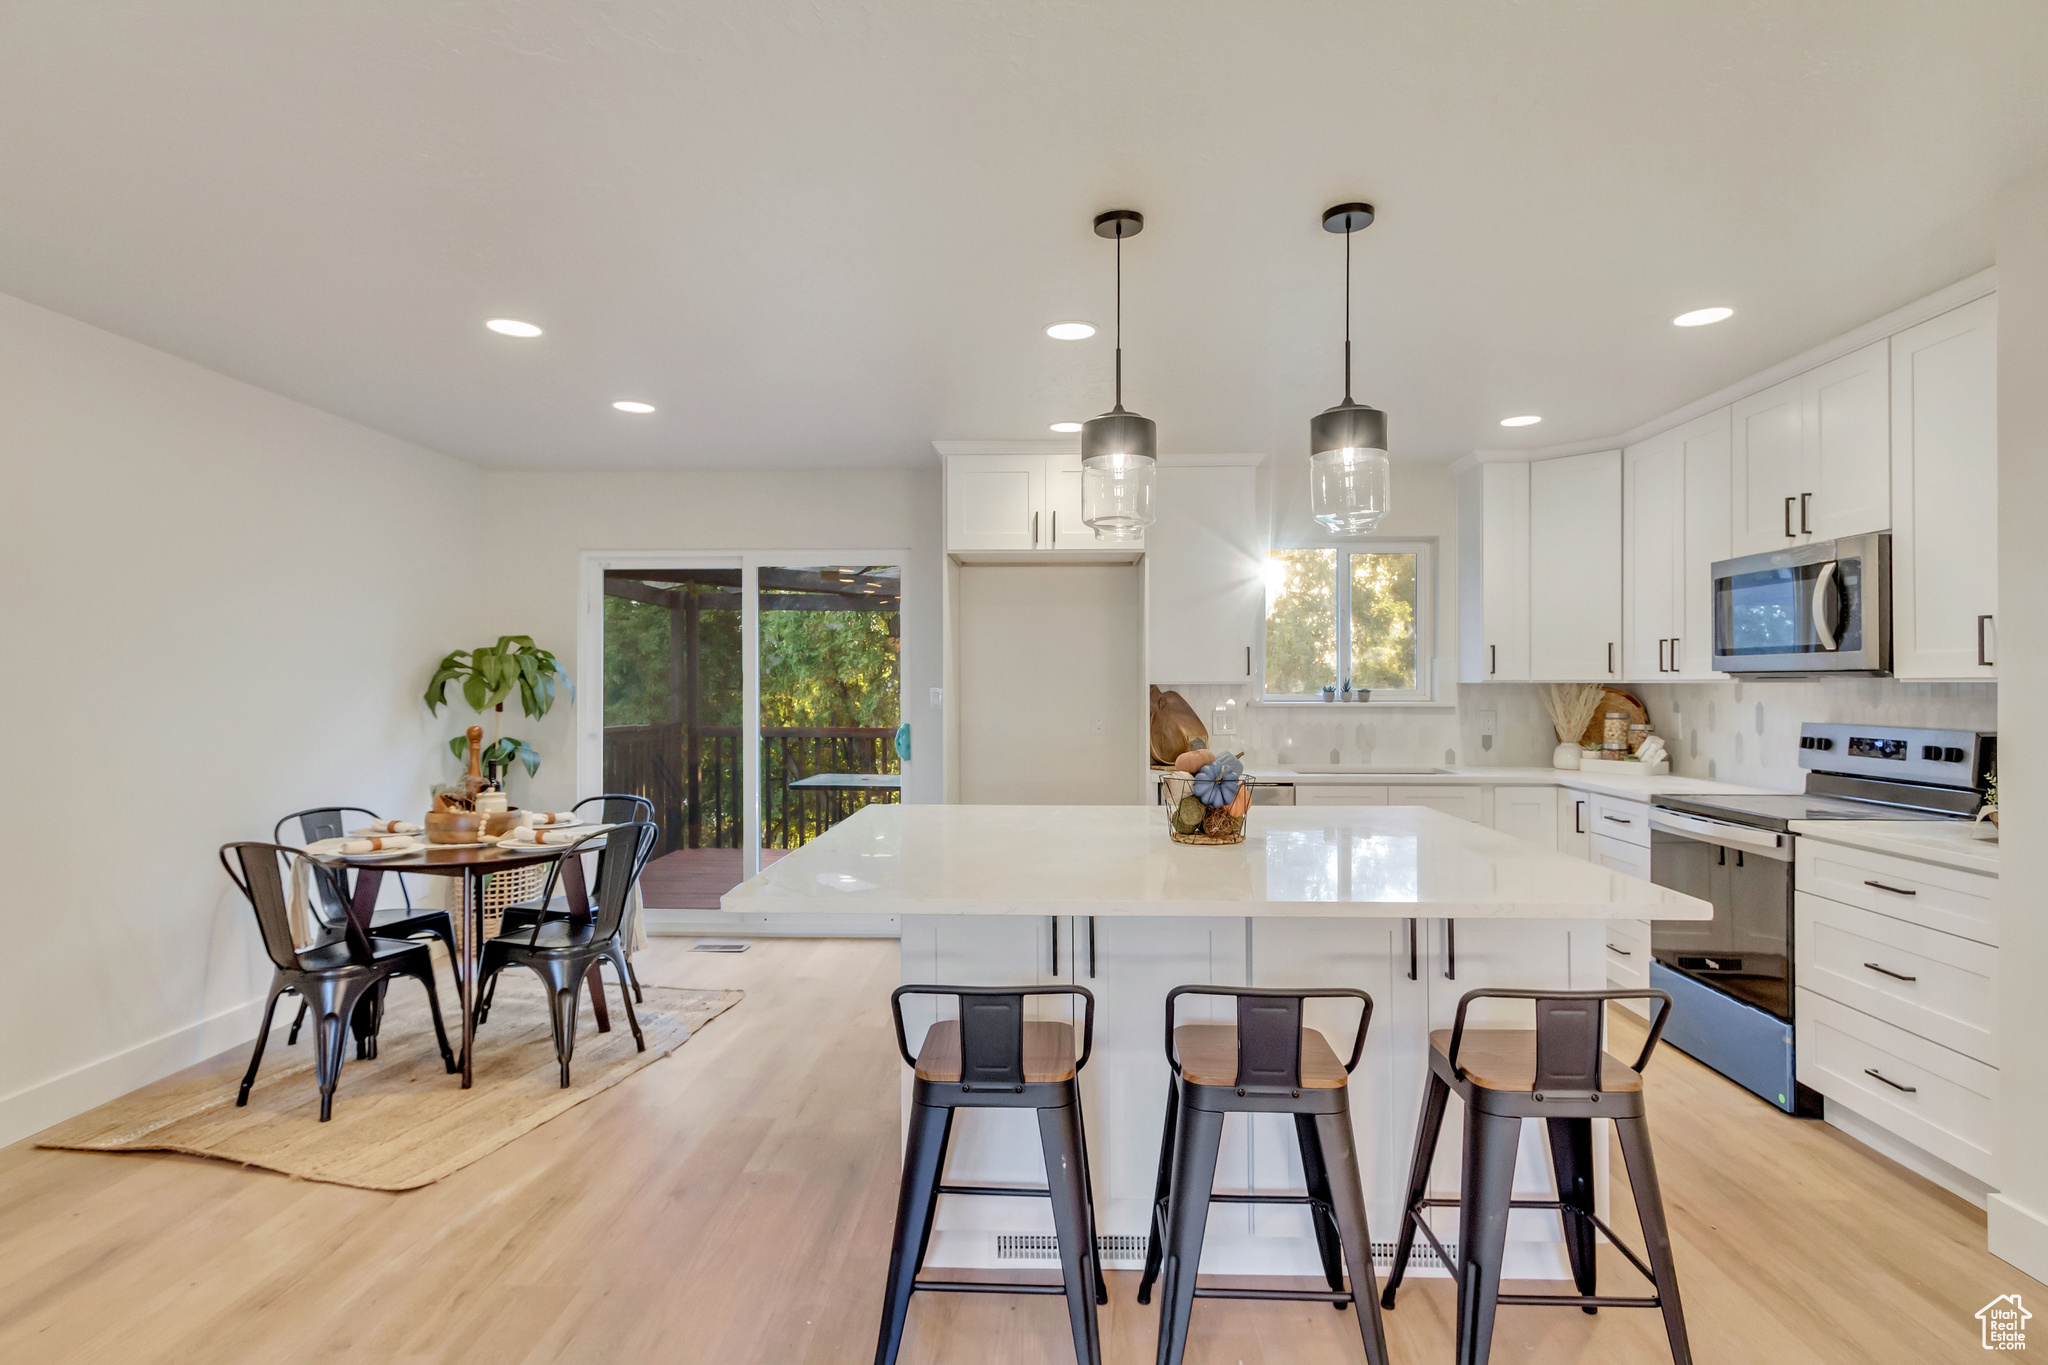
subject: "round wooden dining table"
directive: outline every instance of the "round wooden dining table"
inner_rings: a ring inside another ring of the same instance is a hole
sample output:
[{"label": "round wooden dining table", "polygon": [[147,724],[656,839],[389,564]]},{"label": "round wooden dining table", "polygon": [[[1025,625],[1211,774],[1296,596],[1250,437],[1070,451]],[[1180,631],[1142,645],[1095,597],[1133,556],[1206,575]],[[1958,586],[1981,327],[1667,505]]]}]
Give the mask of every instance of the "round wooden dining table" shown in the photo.
[{"label": "round wooden dining table", "polygon": [[[451,913],[458,947],[453,964],[462,1012],[460,1056],[463,1088],[471,1087],[473,1074],[474,993],[476,989],[482,937],[480,914],[483,879],[491,874],[562,859],[572,846],[438,846],[429,844],[391,856],[330,855],[321,862],[349,867],[357,874],[347,913],[359,931],[369,935],[384,873],[389,872],[459,878],[460,886],[459,911]],[[568,861],[561,880],[575,913],[589,913],[580,857]]]}]

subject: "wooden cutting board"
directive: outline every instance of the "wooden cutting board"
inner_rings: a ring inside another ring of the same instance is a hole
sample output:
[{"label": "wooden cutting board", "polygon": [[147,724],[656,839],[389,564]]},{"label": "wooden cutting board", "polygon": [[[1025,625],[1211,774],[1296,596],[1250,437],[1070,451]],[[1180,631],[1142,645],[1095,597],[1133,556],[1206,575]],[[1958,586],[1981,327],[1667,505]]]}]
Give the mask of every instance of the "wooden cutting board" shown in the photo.
[{"label": "wooden cutting board", "polygon": [[1641,700],[1629,692],[1615,688],[1606,688],[1599,705],[1580,739],[1581,745],[1601,745],[1604,740],[1603,728],[1605,716],[1613,710],[1627,713],[1630,724],[1650,724],[1648,712]]}]

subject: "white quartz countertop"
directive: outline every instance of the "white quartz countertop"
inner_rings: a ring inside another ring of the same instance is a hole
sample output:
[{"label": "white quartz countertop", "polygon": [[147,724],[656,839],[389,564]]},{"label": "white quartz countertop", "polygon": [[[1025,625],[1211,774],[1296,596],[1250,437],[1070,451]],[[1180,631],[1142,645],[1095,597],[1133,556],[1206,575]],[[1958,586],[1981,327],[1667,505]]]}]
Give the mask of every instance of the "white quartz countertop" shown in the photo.
[{"label": "white quartz countertop", "polygon": [[722,897],[725,911],[880,914],[1423,917],[1547,919],[1710,919],[1708,903],[1434,810],[1417,807],[1257,807],[1241,845],[1197,846],[1173,843],[1157,806],[873,805],[863,809]]},{"label": "white quartz countertop", "polygon": [[[1246,772],[1257,781],[1303,785],[1425,786],[1446,785],[1481,786],[1556,786],[1643,801],[1659,795],[1710,794],[1754,794],[1767,789],[1674,775],[1648,777],[1619,774],[1600,774],[1544,767],[1454,767],[1434,772],[1419,768],[1374,770],[1365,766],[1349,771],[1336,771],[1247,764]],[[1162,770],[1149,769],[1150,777],[1155,783]]]},{"label": "white quartz countertop", "polygon": [[1978,837],[1981,826],[1968,821],[1791,821],[1790,831],[1803,838],[1874,851],[1996,877],[2000,872],[1998,842]]}]

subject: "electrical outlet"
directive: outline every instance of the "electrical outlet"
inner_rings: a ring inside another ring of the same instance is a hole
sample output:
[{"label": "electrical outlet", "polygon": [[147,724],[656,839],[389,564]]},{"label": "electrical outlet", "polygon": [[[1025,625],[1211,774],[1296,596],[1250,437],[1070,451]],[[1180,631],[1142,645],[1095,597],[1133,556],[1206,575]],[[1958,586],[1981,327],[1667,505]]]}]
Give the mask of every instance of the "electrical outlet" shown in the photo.
[{"label": "electrical outlet", "polygon": [[1490,709],[1484,709],[1479,712],[1479,729],[1481,736],[1489,738],[1495,735],[1497,731],[1497,711]]},{"label": "electrical outlet", "polygon": [[940,710],[943,706],[943,687],[934,687],[929,689],[929,704],[931,709]]},{"label": "electrical outlet", "polygon": [[1097,735],[1102,735],[1106,733],[1106,718],[1102,717],[1097,717],[1093,723],[1093,733]]}]

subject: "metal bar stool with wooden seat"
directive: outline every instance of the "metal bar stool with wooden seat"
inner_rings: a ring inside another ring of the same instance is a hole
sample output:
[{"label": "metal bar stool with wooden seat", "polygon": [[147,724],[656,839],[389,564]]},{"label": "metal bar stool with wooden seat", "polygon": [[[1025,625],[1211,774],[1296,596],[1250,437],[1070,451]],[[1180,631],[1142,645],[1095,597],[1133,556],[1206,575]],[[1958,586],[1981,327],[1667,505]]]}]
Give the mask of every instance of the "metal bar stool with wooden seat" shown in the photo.
[{"label": "metal bar stool with wooden seat", "polygon": [[[1369,1365],[1385,1365],[1387,1355],[1350,1110],[1348,1079],[1361,1057],[1374,1003],[1366,992],[1345,988],[1278,989],[1183,986],[1170,991],[1166,1003],[1166,1054],[1172,1068],[1151,1238],[1138,1300],[1147,1303],[1154,1280],[1164,1271],[1158,1365],[1178,1365],[1184,1354],[1194,1297],[1327,1301],[1338,1309],[1354,1304]],[[1208,1211],[1212,1203],[1308,1205],[1329,1291],[1198,1288],[1199,1264]],[[1291,1113],[1304,1167],[1306,1191],[1303,1195],[1215,1194],[1212,1190],[1225,1113]],[[1362,1006],[1349,1061],[1341,1061],[1321,1032],[1302,1025],[1303,1001],[1314,998],[1355,998]],[[1235,997],[1237,1023],[1176,1025],[1176,1001],[1185,994]],[[1343,1271],[1348,1265],[1352,1288],[1346,1291]]]},{"label": "metal bar stool with wooden seat", "polygon": [[[1461,997],[1451,1030],[1430,1033],[1430,1075],[1416,1140],[1399,1239],[1384,1291],[1384,1307],[1392,1308],[1417,1231],[1429,1241],[1446,1267],[1455,1263],[1422,1216],[1428,1208],[1459,1208],[1457,1359],[1460,1365],[1486,1365],[1497,1305],[1574,1305],[1591,1314],[1601,1307],[1660,1307],[1675,1363],[1690,1365],[1691,1358],[1645,1114],[1641,1073],[1654,1051],[1671,1008],[1671,996],[1656,990],[1554,992],[1481,988]],[[1562,1221],[1577,1294],[1502,1295],[1499,1291],[1509,1212],[1526,1209],[1557,1211]],[[1648,1264],[1595,1213],[1592,1121],[1612,1119],[1628,1172],[1648,1257]],[[1524,1118],[1545,1119],[1559,1198],[1514,1199],[1512,1191],[1521,1125]],[[1461,1192],[1456,1199],[1424,1197],[1449,1096],[1455,1092],[1466,1105]],[[1603,1005],[1628,998],[1662,1002],[1633,1066],[1603,1051]],[[1603,1234],[1654,1287],[1649,1298],[1597,1294],[1596,1234]],[[1536,1028],[1532,1030],[1466,1029],[1467,1010],[1479,999],[1526,999],[1535,1002]]]},{"label": "metal bar stool with wooden seat", "polygon": [[[1108,1301],[1099,1267],[1078,1078],[1092,1051],[1094,998],[1084,987],[1068,986],[997,988],[910,985],[896,989],[891,1000],[899,1051],[916,1076],[876,1365],[893,1365],[914,1291],[988,1292],[1065,1295],[1079,1365],[1100,1365],[1097,1306]],[[1051,1201],[1062,1274],[1060,1285],[919,1280],[940,1195],[1038,1197]],[[1045,1189],[944,1185],[944,1164],[955,1111],[964,1108],[1036,1109],[1047,1180]],[[900,999],[906,994],[950,996],[958,1000],[959,1018],[934,1022],[914,1058],[908,1048]],[[1024,1019],[1026,996],[1079,996],[1085,1011],[1078,1058],[1072,1023]]]}]

